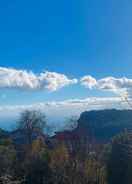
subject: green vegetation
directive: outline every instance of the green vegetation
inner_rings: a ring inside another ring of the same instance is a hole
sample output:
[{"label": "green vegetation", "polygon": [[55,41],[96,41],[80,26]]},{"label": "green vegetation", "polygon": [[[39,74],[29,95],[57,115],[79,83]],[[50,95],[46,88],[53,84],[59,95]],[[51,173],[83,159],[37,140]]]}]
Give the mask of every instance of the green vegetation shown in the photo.
[{"label": "green vegetation", "polygon": [[[88,137],[84,136],[76,137],[78,139],[73,139],[73,137],[69,139],[65,139],[64,135],[62,140],[55,137],[48,137],[43,134],[43,130],[46,124],[45,117],[40,112],[36,111],[26,111],[22,113],[19,123],[18,121],[18,129],[8,134],[7,132],[0,130],[0,183],[5,184],[131,184],[132,182],[132,133],[125,130],[121,133],[117,135],[107,142],[95,141],[92,140]],[[76,132],[72,131],[70,135]]]}]

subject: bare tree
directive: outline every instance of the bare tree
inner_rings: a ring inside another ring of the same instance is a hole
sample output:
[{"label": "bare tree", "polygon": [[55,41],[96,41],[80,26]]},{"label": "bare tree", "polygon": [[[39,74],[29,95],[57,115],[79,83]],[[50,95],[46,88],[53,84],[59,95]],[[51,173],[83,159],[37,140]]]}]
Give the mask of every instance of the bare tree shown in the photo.
[{"label": "bare tree", "polygon": [[24,110],[26,111],[22,112],[20,119],[18,122],[18,128],[24,130],[25,130],[25,131],[27,134],[28,139],[28,143],[31,144],[32,140],[32,136],[34,131],[38,131],[42,133],[45,127],[46,123],[46,119],[45,115],[41,112],[36,110]]},{"label": "bare tree", "polygon": [[71,116],[70,118],[66,120],[65,126],[64,129],[67,130],[72,130],[76,128],[78,124],[78,117],[76,116]]}]

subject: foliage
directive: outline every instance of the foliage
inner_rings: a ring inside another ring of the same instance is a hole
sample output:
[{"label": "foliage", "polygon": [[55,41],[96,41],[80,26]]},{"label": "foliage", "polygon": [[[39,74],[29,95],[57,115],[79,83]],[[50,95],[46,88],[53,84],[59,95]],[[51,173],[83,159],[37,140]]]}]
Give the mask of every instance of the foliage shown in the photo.
[{"label": "foliage", "polygon": [[[40,113],[36,111],[24,111],[19,122],[19,128],[23,131],[17,131],[17,136],[15,136],[15,139],[19,139],[19,136],[25,136],[28,141],[26,142],[20,141],[16,141],[9,135],[5,132],[1,130],[0,137],[0,183],[7,184],[76,184],[132,184],[132,133],[125,131],[115,137],[109,142],[106,144],[106,139],[104,138],[105,142],[101,142],[99,137],[98,141],[91,141],[89,137],[85,137],[78,139],[54,140],[54,137],[48,137],[44,135],[43,131],[45,124],[45,117]],[[81,126],[85,126],[86,130],[88,125],[85,120]],[[93,121],[96,134],[97,127],[96,123]],[[101,130],[103,126],[103,120],[102,119]],[[89,118],[94,119],[93,115]],[[101,117],[105,119],[103,115]],[[114,115],[112,118],[114,119]]]},{"label": "foliage", "polygon": [[131,184],[132,180],[132,174],[131,176],[132,167],[132,147],[131,149],[132,144],[132,140],[131,135],[130,135],[126,132],[123,133],[117,136],[113,139],[111,147],[111,151],[109,154],[108,160],[107,163],[107,174],[108,184],[118,184],[116,183],[125,184]]},{"label": "foliage", "polygon": [[12,173],[12,168],[16,160],[16,151],[11,143],[12,142],[8,139],[9,140],[5,140],[3,139],[0,145],[0,177],[3,174],[7,173],[8,174]]}]

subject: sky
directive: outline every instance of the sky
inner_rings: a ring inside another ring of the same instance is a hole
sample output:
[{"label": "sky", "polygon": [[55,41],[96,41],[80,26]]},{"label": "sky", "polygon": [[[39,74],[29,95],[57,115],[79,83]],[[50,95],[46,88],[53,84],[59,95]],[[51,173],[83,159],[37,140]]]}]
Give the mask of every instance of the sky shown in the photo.
[{"label": "sky", "polygon": [[[68,102],[71,108],[71,101],[81,101],[81,105],[84,105],[85,99],[92,99],[105,100],[109,98],[115,99],[123,95],[131,98],[132,84],[132,26],[131,22],[132,18],[132,0],[113,0],[109,1],[103,0],[55,0],[44,1],[26,0],[21,1],[17,0],[5,0],[0,2],[0,106],[2,113],[4,108],[7,108],[10,112],[10,108],[17,109],[21,107],[35,106],[35,104],[56,103],[60,101],[63,105]],[[89,108],[89,102],[85,109],[79,106],[79,112]],[[109,104],[105,104],[102,108],[108,108]],[[113,104],[116,102],[113,99]]]}]

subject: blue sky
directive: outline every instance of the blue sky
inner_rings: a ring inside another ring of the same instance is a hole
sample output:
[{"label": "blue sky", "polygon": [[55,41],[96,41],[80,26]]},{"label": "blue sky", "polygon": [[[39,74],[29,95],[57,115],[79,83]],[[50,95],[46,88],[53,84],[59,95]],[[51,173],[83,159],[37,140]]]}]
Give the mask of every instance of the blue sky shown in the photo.
[{"label": "blue sky", "polygon": [[[17,0],[5,0],[0,2],[0,67],[9,68],[13,68],[17,70],[25,70],[34,72],[35,74],[39,74],[44,71],[57,72],[65,75],[69,78],[75,78],[79,80],[84,76],[88,75],[92,76],[97,80],[105,77],[112,76],[116,78],[121,78],[124,76],[130,79],[132,78],[132,26],[131,22],[132,18],[132,1],[128,0],[113,0],[109,1],[103,0],[55,0],[44,1],[42,0],[25,0],[21,1]],[[91,90],[79,84],[70,85],[53,92],[42,90],[38,90],[32,91],[24,89],[11,88],[0,88],[0,106],[9,105],[30,104],[48,101],[61,101],[74,98],[81,99],[94,96],[101,97],[114,96],[114,93],[99,90],[95,89]]]}]

